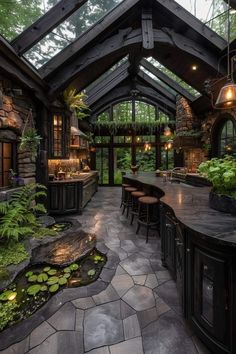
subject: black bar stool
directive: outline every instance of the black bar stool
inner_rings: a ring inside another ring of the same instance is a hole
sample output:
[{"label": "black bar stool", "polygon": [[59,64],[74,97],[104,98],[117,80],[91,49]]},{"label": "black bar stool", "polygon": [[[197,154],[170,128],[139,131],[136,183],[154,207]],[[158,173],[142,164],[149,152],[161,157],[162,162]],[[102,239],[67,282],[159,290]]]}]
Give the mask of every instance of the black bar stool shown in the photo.
[{"label": "black bar stool", "polygon": [[131,192],[133,192],[137,191],[137,188],[131,187],[126,187],[125,190],[125,196],[123,204],[123,210],[122,214],[124,214],[125,210],[126,209],[127,209],[127,213],[126,215],[128,218],[129,213],[129,209],[131,206],[132,205]]},{"label": "black bar stool", "polygon": [[152,228],[156,227],[157,228],[160,222],[159,217],[159,209],[158,207],[159,203],[159,199],[155,197],[147,196],[143,196],[145,197],[140,197],[138,200],[139,203],[138,212],[137,227],[136,234],[138,234],[141,225],[145,226],[146,228],[146,244],[148,241],[148,237],[149,229]]},{"label": "black bar stool", "polygon": [[132,225],[134,218],[134,216],[138,216],[138,207],[139,205],[138,198],[142,197],[146,195],[144,192],[140,191],[134,191],[136,192],[131,192],[131,202],[132,200],[131,208],[131,220],[130,225]]},{"label": "black bar stool", "polygon": [[120,209],[123,205],[125,200],[125,188],[130,187],[132,187],[128,184],[123,183],[122,186],[122,193],[121,200]]}]

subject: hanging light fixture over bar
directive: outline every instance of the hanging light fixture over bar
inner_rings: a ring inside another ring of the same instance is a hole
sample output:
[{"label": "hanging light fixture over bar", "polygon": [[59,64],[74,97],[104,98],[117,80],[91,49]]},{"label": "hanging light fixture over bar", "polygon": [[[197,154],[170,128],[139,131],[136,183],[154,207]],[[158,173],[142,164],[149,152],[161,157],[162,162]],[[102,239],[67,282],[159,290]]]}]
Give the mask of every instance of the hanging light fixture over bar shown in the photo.
[{"label": "hanging light fixture over bar", "polygon": [[222,87],[220,91],[217,99],[215,105],[216,108],[221,109],[233,108],[236,107],[236,84],[234,83],[233,76],[233,71],[235,56],[231,59],[231,64],[230,61],[230,0],[228,0],[227,22],[227,75],[227,83]]}]

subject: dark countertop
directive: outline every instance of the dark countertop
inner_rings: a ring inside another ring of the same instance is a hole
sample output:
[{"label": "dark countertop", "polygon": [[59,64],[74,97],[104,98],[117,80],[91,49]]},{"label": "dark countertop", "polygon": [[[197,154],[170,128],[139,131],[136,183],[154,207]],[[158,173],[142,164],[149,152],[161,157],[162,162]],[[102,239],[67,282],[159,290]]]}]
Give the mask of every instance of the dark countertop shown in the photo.
[{"label": "dark countertop", "polygon": [[89,181],[90,178],[91,180],[91,177],[98,175],[98,171],[92,171],[88,172],[81,172],[78,176],[77,178],[69,178],[71,179],[56,180],[50,181],[47,183],[52,184],[62,184],[71,183],[84,182],[82,183]]},{"label": "dark countertop", "polygon": [[164,192],[164,196],[160,200],[167,205],[173,210],[176,217],[181,223],[205,237],[209,236],[219,243],[236,246],[236,216],[233,216],[227,213],[219,212],[210,208],[208,202],[210,187],[197,187],[182,183],[178,184],[169,182],[163,182],[162,178],[155,176],[154,172],[142,172],[137,175],[126,174],[124,177],[137,182],[154,187]]}]

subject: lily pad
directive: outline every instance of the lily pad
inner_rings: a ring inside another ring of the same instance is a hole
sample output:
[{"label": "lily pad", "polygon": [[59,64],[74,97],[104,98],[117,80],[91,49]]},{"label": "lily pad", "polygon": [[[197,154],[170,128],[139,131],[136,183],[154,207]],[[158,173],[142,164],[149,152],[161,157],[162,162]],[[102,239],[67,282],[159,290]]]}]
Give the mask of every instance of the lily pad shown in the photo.
[{"label": "lily pad", "polygon": [[25,274],[25,275],[27,278],[33,275],[33,273],[34,272],[30,271]]},{"label": "lily pad", "polygon": [[74,263],[70,265],[69,268],[73,271],[77,270],[79,268],[78,264]]},{"label": "lily pad", "polygon": [[28,282],[36,282],[37,280],[37,275],[32,275],[28,277]]},{"label": "lily pad", "polygon": [[46,272],[50,271],[51,267],[48,266],[44,268],[43,271]]},{"label": "lily pad", "polygon": [[66,273],[62,276],[65,278],[68,278],[72,275],[70,273]]},{"label": "lily pad", "polygon": [[48,290],[48,289],[47,285],[42,285],[41,287],[41,291],[43,291],[43,292]]},{"label": "lily pad", "polygon": [[61,279],[60,277],[58,281],[59,285],[65,285],[67,282],[67,278],[63,277],[61,277]]},{"label": "lily pad", "polygon": [[47,281],[48,279],[48,275],[46,273],[42,273],[38,275],[37,280],[39,283],[42,283]]},{"label": "lily pad", "polygon": [[59,288],[59,284],[54,284],[49,287],[49,292],[54,293],[52,292],[56,292]]},{"label": "lily pad", "polygon": [[49,276],[50,275],[54,275],[58,272],[57,271],[56,269],[51,269],[47,272]]},{"label": "lily pad", "polygon": [[3,292],[0,296],[0,301],[7,301],[11,295],[12,294],[13,294],[15,293],[11,290],[7,290]]},{"label": "lily pad", "polygon": [[95,275],[96,273],[95,269],[91,269],[87,272],[88,276],[90,276],[91,277]]},{"label": "lily pad", "polygon": [[27,289],[27,293],[32,296],[36,295],[40,290],[41,292],[41,285],[37,284],[31,286]]},{"label": "lily pad", "polygon": [[57,276],[53,276],[49,278],[47,282],[48,285],[53,285],[58,283],[59,279]]},{"label": "lily pad", "polygon": [[70,273],[71,271],[72,270],[68,267],[66,267],[66,269],[65,267],[63,271],[66,273]]}]

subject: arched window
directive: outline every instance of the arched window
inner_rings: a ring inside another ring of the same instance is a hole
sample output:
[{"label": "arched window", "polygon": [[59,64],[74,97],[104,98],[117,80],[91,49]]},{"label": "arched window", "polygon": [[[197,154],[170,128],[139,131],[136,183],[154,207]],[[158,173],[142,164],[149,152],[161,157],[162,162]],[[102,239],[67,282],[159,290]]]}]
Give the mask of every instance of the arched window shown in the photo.
[{"label": "arched window", "polygon": [[218,154],[219,156],[223,156],[226,154],[232,154],[236,155],[236,133],[235,124],[232,119],[227,119],[224,123],[219,131],[218,148]]}]

